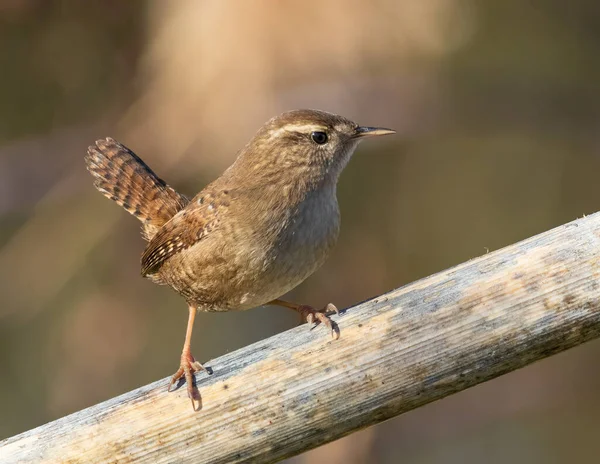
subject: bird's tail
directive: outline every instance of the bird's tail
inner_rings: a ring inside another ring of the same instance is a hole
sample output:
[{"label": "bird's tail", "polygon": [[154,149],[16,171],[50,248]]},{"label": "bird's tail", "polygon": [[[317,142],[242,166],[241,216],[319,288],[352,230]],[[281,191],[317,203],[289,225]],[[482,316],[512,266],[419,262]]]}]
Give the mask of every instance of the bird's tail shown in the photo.
[{"label": "bird's tail", "polygon": [[143,222],[143,236],[149,240],[163,224],[168,221],[190,201],[186,197],[178,193],[155,174],[141,159],[125,146],[110,138],[96,140],[96,145],[89,147],[85,159],[88,171],[93,175],[95,187],[103,194],[114,201]]}]

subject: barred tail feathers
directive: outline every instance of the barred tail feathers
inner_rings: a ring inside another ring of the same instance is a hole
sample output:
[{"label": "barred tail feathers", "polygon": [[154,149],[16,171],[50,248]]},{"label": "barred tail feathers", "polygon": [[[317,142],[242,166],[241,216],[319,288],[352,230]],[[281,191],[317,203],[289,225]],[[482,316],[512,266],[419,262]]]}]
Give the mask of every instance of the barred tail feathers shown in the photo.
[{"label": "barred tail feathers", "polygon": [[184,196],[179,194],[161,179],[134,153],[123,145],[110,138],[96,140],[96,145],[89,147],[85,159],[88,170],[94,178],[94,185],[101,193],[115,202],[143,222],[143,235],[148,240],[168,221],[190,201]]}]

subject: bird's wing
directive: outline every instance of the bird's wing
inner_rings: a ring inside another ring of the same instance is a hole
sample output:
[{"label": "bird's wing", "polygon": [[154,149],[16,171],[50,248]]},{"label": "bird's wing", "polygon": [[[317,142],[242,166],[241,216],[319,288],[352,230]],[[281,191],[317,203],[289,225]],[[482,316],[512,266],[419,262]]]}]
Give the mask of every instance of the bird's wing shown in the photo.
[{"label": "bird's wing", "polygon": [[[207,203],[201,194],[195,199],[163,226],[149,242],[141,258],[141,272],[144,277],[156,273],[165,261],[171,257],[191,247],[209,234],[219,226],[219,217],[226,205],[218,205],[213,201]],[[210,194],[205,194],[205,197],[214,197]]]}]

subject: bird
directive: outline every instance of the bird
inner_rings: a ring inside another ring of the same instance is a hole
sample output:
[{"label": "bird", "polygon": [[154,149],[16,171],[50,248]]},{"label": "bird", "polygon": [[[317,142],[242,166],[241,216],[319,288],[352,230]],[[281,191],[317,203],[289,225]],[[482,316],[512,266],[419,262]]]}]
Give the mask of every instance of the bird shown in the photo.
[{"label": "bird", "polygon": [[157,176],[145,162],[127,147],[111,138],[100,139],[88,148],[85,158],[87,169],[93,177],[95,188],[141,221],[142,236],[148,242],[141,258],[141,275],[155,283],[169,286],[184,298],[188,307],[188,322],[179,367],[168,385],[169,392],[183,377],[194,411],[200,407],[200,395],[193,382],[193,373],[207,369],[191,355],[191,339],[197,311],[213,312],[245,310],[268,304],[289,308],[299,313],[302,321],[326,325],[334,338],[340,337],[329,316],[338,310],[332,303],[320,309],[283,300],[282,296],[297,286],[320,267],[337,241],[340,227],[340,215],[336,193],[337,180],[360,142],[369,137],[395,134],[392,129],[363,126],[341,116],[320,110],[300,109],[285,112],[267,121],[241,150],[233,164],[192,198],[179,193]]}]

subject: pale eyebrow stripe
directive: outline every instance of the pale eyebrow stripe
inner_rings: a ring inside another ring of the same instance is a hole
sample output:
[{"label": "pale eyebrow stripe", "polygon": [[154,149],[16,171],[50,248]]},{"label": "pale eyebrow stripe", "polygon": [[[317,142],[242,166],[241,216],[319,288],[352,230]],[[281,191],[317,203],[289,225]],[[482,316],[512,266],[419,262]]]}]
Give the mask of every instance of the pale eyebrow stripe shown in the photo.
[{"label": "pale eyebrow stripe", "polygon": [[275,136],[279,134],[283,131],[290,132],[306,132],[306,133],[314,131],[320,131],[325,132],[328,130],[325,126],[313,124],[295,124],[291,123],[275,130],[271,131],[271,135]]}]

